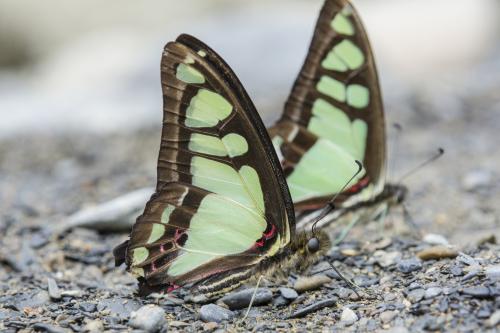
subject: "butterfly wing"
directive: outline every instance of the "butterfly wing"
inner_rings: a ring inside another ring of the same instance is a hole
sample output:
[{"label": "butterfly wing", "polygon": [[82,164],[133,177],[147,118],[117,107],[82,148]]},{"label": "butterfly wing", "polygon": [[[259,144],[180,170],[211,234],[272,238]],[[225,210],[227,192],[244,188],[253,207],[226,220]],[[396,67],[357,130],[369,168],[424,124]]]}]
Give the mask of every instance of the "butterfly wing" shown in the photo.
[{"label": "butterfly wing", "polygon": [[194,37],[182,34],[177,40],[166,45],[161,64],[161,74],[164,104],[163,128],[158,163],[158,175],[156,191],[135,224],[127,244],[117,248],[116,255],[118,263],[123,256],[131,272],[138,277],[143,291],[159,290],[201,281],[222,273],[227,278],[230,272],[241,272],[276,254],[288,246],[295,230],[293,206],[280,165],[267,132],[249,97],[231,69],[215,52]]},{"label": "butterfly wing", "polygon": [[269,131],[285,172],[296,211],[310,210],[321,207],[339,192],[356,171],[357,167],[353,160],[363,161],[365,169],[338,198],[344,206],[351,205],[380,193],[384,184],[385,158],[385,123],[380,89],[374,60],[367,36],[357,13],[347,0],[327,0],[320,14],[307,57],[286,103],[284,112],[280,120]]}]

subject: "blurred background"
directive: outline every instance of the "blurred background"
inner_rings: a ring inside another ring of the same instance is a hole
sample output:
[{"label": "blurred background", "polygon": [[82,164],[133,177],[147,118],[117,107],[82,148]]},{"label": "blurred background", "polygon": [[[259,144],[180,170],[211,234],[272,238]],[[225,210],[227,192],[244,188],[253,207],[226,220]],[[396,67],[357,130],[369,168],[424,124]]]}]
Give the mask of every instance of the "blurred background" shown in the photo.
[{"label": "blurred background", "polygon": [[[322,0],[238,0],[174,1],[147,0],[139,2],[110,0],[105,2],[94,0],[71,2],[56,0],[0,0],[0,207],[3,225],[18,222],[38,224],[63,222],[66,216],[136,189],[154,185],[162,113],[159,65],[164,44],[183,32],[193,34],[214,48],[234,68],[268,125],[277,118],[306,53]],[[387,116],[391,166],[389,178],[393,180],[443,146],[447,151],[446,156],[407,181],[411,192],[409,204],[417,223],[428,231],[444,233],[453,239],[475,241],[499,230],[499,199],[500,63],[500,0],[358,0],[354,2],[360,13],[372,42],[381,80]],[[396,121],[405,128],[396,145],[390,125]]]}]

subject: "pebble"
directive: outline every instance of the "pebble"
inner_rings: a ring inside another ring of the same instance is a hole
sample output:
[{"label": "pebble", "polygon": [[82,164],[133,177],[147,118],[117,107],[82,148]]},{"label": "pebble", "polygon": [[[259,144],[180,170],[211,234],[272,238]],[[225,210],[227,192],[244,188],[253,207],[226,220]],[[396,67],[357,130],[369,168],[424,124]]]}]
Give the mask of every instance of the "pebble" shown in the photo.
[{"label": "pebble", "polygon": [[203,329],[204,331],[208,331],[210,332],[218,328],[219,326],[219,324],[215,322],[208,322],[203,324]]},{"label": "pebble", "polygon": [[488,278],[493,281],[500,281],[500,265],[492,265],[494,266],[489,266],[485,268],[485,273]]},{"label": "pebble", "polygon": [[395,311],[385,311],[380,314],[380,320],[384,323],[388,323],[392,321],[397,315],[397,312]]},{"label": "pebble", "polygon": [[422,264],[418,259],[414,258],[410,259],[406,259],[398,261],[397,266],[397,268],[400,272],[405,273],[410,273],[421,269],[422,268]]},{"label": "pebble", "polygon": [[382,250],[378,250],[373,253],[373,257],[374,261],[378,263],[382,268],[385,268],[390,266],[396,263],[399,258],[401,257],[401,253],[397,251],[389,252],[387,252]]},{"label": "pebble", "polygon": [[335,296],[334,298],[326,299],[309,305],[298,310],[288,317],[289,319],[296,318],[300,318],[305,316],[309,314],[310,313],[315,312],[321,309],[326,307],[330,307],[336,304],[337,303],[337,299]]},{"label": "pebble", "polygon": [[348,307],[344,307],[341,316],[341,324],[346,325],[344,326],[349,326],[355,323],[358,319],[358,317],[355,312]]},{"label": "pebble", "polygon": [[205,322],[213,322],[220,323],[224,321],[229,321],[233,319],[235,315],[233,311],[222,307],[215,304],[208,304],[201,307],[199,312],[201,320]]},{"label": "pebble", "polygon": [[402,326],[395,326],[383,332],[386,333],[408,333],[409,331],[406,327]]},{"label": "pebble", "polygon": [[458,258],[457,256],[457,261],[458,261],[465,264],[469,266],[477,266],[480,264],[474,258],[462,252],[460,252]]},{"label": "pebble", "polygon": [[101,320],[91,320],[86,323],[83,330],[84,332],[93,333],[99,333],[104,331],[104,326]]},{"label": "pebble", "polygon": [[141,307],[136,311],[131,312],[129,322],[129,324],[131,327],[139,329],[152,333],[160,331],[167,323],[165,316],[165,311],[161,307],[154,305],[149,304]]},{"label": "pebble", "polygon": [[287,299],[280,295],[280,296],[277,297],[273,299],[272,304],[275,307],[281,307],[289,304],[290,302],[291,301]]},{"label": "pebble", "polygon": [[[253,295],[255,291],[255,288],[251,288],[235,292],[230,294],[223,297],[220,301],[227,305],[231,310],[235,310],[242,309],[248,307],[252,299]],[[271,290],[264,288],[259,288],[255,294],[254,300],[252,306],[256,306],[263,305],[267,304],[272,301],[273,296]]]},{"label": "pebble", "polygon": [[55,280],[51,278],[49,278],[47,279],[48,287],[48,291],[50,298],[54,300],[58,300],[61,299],[61,293],[59,288]]},{"label": "pebble", "polygon": [[473,191],[478,189],[484,187],[491,185],[493,175],[491,171],[482,169],[476,169],[478,170],[473,170],[469,172],[463,177],[462,182],[462,188],[467,191]]},{"label": "pebble", "polygon": [[425,293],[424,298],[426,299],[430,299],[434,298],[438,296],[442,293],[442,288],[436,287],[430,287],[425,290]]},{"label": "pebble", "polygon": [[129,300],[124,298],[118,297],[115,297],[107,299],[102,299],[97,305],[97,310],[100,312],[107,310],[113,315],[118,317],[122,319],[129,319],[132,312],[136,311],[140,308],[142,304],[135,300]]},{"label": "pebble", "polygon": [[299,277],[295,283],[293,288],[298,292],[302,292],[307,291],[314,290],[319,288],[325,284],[330,282],[331,280],[330,278],[325,275],[312,275],[314,276],[303,277]]},{"label": "pebble", "polygon": [[281,296],[288,300],[295,300],[298,296],[298,294],[296,290],[289,288],[283,287],[279,289]]},{"label": "pebble", "polygon": [[37,323],[32,326],[32,328],[36,331],[41,331],[49,333],[68,333],[72,331],[61,327],[60,327],[44,323]]},{"label": "pebble", "polygon": [[449,243],[447,239],[443,236],[438,234],[426,234],[423,238],[422,240],[427,243],[431,245],[441,245],[445,246],[450,244]]},{"label": "pebble", "polygon": [[143,188],[128,193],[109,201],[96,206],[84,209],[70,216],[62,223],[57,225],[56,229],[60,232],[77,227],[89,228],[94,230],[111,232],[126,231],[128,232],[136,220],[137,216],[141,214],[146,203],[154,192],[154,188]]},{"label": "pebble", "polygon": [[426,290],[418,288],[420,289],[415,289],[410,291],[407,296],[410,302],[412,303],[416,303],[420,301],[424,298],[425,294],[425,291]]},{"label": "pebble", "polygon": [[477,298],[486,298],[491,296],[490,289],[484,286],[475,286],[473,287],[469,287],[465,288],[462,290],[462,294],[468,295]]},{"label": "pebble", "polygon": [[82,311],[91,313],[96,311],[97,306],[96,305],[96,304],[88,302],[83,302],[79,304],[79,307]]},{"label": "pebble", "polygon": [[446,258],[453,258],[457,257],[458,253],[454,248],[448,246],[442,245],[437,245],[439,246],[434,246],[421,251],[417,253],[418,258],[422,260],[436,260]]},{"label": "pebble", "polygon": [[500,310],[496,310],[490,317],[487,322],[488,327],[495,327],[500,324]]},{"label": "pebble", "polygon": [[26,307],[33,308],[39,307],[48,304],[50,301],[50,297],[47,291],[43,290],[32,294],[20,294],[16,295],[16,299],[14,301],[14,306],[21,311]]}]

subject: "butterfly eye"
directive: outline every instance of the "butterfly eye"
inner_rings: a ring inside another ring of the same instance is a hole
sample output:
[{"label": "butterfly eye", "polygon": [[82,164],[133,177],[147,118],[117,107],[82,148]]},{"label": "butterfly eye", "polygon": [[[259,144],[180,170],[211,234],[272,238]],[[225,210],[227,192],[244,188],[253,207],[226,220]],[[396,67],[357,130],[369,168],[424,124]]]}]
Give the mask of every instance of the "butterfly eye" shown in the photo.
[{"label": "butterfly eye", "polygon": [[308,240],[307,247],[309,251],[309,252],[314,253],[318,251],[319,249],[319,240],[315,237],[314,237]]}]

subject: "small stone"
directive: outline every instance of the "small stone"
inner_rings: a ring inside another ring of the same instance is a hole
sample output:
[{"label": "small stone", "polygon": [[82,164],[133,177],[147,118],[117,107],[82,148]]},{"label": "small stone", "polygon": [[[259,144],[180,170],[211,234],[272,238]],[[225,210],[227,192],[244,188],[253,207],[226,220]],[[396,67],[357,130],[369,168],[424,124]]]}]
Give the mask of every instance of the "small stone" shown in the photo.
[{"label": "small stone", "polygon": [[213,322],[220,323],[224,321],[229,321],[234,318],[234,314],[232,311],[222,307],[215,304],[209,304],[203,305],[200,309],[200,317],[202,321],[207,322]]},{"label": "small stone", "polygon": [[382,268],[385,268],[392,265],[396,263],[397,261],[401,256],[400,252],[395,251],[391,252],[387,252],[382,250],[378,250],[373,253],[373,257],[374,261],[378,263]]},{"label": "small stone", "polygon": [[472,191],[489,186],[492,182],[492,178],[493,176],[491,171],[482,169],[476,169],[478,170],[473,170],[469,172],[463,177],[462,182],[462,188],[467,191]]},{"label": "small stone", "polygon": [[280,295],[280,296],[277,297],[273,299],[272,304],[275,307],[280,307],[288,305],[290,302],[291,301],[287,299]]},{"label": "small stone", "polygon": [[394,327],[393,327],[388,330],[384,331],[384,333],[409,333],[409,331],[406,327],[402,326],[396,326]]},{"label": "small stone", "polygon": [[500,265],[492,265],[494,266],[489,266],[485,268],[485,273],[488,278],[493,281],[500,281]]},{"label": "small stone", "polygon": [[82,311],[90,313],[95,312],[97,307],[96,304],[88,302],[84,302],[79,304],[79,307]]},{"label": "small stone", "polygon": [[481,307],[476,314],[476,318],[477,317],[481,319],[486,319],[490,317],[491,315],[491,310],[486,307]]},{"label": "small stone", "polygon": [[465,264],[469,266],[479,266],[479,263],[472,257],[464,253],[460,252],[458,258],[457,256],[457,261],[458,261]]},{"label": "small stone", "polygon": [[341,323],[345,325],[345,326],[349,326],[355,323],[358,319],[358,317],[354,311],[347,307],[344,307],[344,308],[341,315]]},{"label": "small stone", "polygon": [[72,331],[61,327],[60,327],[44,323],[37,323],[32,326],[32,328],[36,331],[41,331],[49,333],[68,333]]},{"label": "small stone", "polygon": [[219,326],[219,324],[215,322],[208,322],[203,324],[203,330],[206,331],[212,331],[218,328]]},{"label": "small stone", "polygon": [[349,257],[354,256],[356,256],[360,254],[360,252],[358,250],[350,248],[346,248],[348,249],[343,249],[340,251],[342,255]]},{"label": "small stone", "polygon": [[167,323],[165,316],[165,311],[161,307],[154,305],[149,304],[141,307],[137,311],[133,311],[130,316],[129,323],[131,327],[143,330],[152,333],[160,331]]},{"label": "small stone", "polygon": [[55,280],[51,278],[49,278],[47,279],[48,285],[48,291],[50,298],[54,300],[58,300],[61,299],[61,293],[57,284]]},{"label": "small stone", "polygon": [[308,291],[320,288],[322,286],[325,284],[330,282],[331,280],[330,278],[324,275],[315,275],[313,276],[303,277],[299,277],[295,283],[293,288],[297,291],[300,292]]},{"label": "small stone", "polygon": [[391,302],[395,300],[396,300],[397,296],[396,294],[392,293],[386,293],[388,294],[384,294],[384,301],[387,302]]},{"label": "small stone", "polygon": [[289,319],[294,318],[299,318],[304,317],[309,314],[311,313],[319,310],[326,307],[330,307],[336,304],[337,303],[337,299],[338,298],[334,297],[333,298],[327,299],[317,302],[314,303],[299,309],[293,313],[293,314],[288,317]]},{"label": "small stone", "polygon": [[457,257],[458,253],[454,248],[447,246],[441,245],[437,245],[439,246],[434,246],[421,251],[417,253],[417,256],[422,260],[437,260],[445,258],[453,258]]},{"label": "small stone", "polygon": [[497,310],[491,315],[487,322],[487,326],[493,328],[500,324],[500,310]]},{"label": "small stone", "polygon": [[484,286],[475,286],[473,287],[469,287],[465,288],[462,290],[462,294],[468,295],[477,298],[487,298],[491,296],[490,289]]},{"label": "small stone", "polygon": [[462,276],[463,274],[463,269],[459,266],[455,265],[450,268],[450,273],[455,276]]},{"label": "small stone", "polygon": [[279,289],[281,296],[288,300],[294,300],[298,297],[298,293],[294,289],[282,287],[282,288]]},{"label": "small stone", "polygon": [[420,289],[415,289],[410,291],[407,296],[410,302],[412,303],[416,303],[420,301],[424,298],[425,294],[425,291],[426,290],[418,288]]},{"label": "small stone", "polygon": [[425,299],[429,299],[434,298],[438,296],[442,293],[442,288],[436,287],[431,287],[425,290]]},{"label": "small stone", "polygon": [[101,320],[91,320],[86,323],[83,330],[85,332],[92,333],[96,333],[103,332],[104,330],[104,326]]},{"label": "small stone", "polygon": [[380,320],[384,323],[388,323],[392,321],[397,315],[397,312],[395,311],[385,311],[380,314]]},{"label": "small stone", "polygon": [[[221,298],[220,301],[227,305],[231,310],[236,310],[245,308],[249,306],[255,291],[255,288],[250,288],[244,290],[232,293]],[[255,306],[263,305],[267,304],[272,301],[273,296],[271,291],[266,288],[258,288],[253,301],[252,305]]]},{"label": "small stone", "polygon": [[410,273],[414,271],[421,270],[422,266],[421,262],[417,259],[415,258],[411,258],[413,259],[406,259],[398,261],[397,266],[397,268],[400,272],[405,273]]},{"label": "small stone", "polygon": [[434,245],[441,245],[445,246],[449,244],[447,239],[443,236],[438,234],[427,234],[423,237],[423,241],[429,244]]},{"label": "small stone", "polygon": [[65,290],[61,291],[61,296],[73,297],[77,298],[82,297],[83,293],[81,290],[73,289],[75,290]]}]

